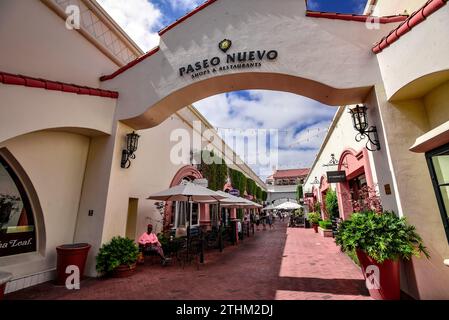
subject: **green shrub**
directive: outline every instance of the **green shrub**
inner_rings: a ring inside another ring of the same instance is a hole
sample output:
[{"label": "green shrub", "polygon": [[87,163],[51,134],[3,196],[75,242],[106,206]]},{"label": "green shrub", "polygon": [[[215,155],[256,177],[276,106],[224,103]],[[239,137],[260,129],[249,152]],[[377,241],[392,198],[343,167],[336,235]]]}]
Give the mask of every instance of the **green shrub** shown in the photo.
[{"label": "green shrub", "polygon": [[321,219],[321,215],[320,214],[316,212],[311,212],[313,213],[309,213],[307,219],[313,224],[318,224]]},{"label": "green shrub", "polygon": [[408,224],[405,218],[400,218],[391,212],[385,212],[381,214],[373,212],[368,212],[364,213],[353,213],[350,219],[341,222],[339,226],[335,240],[341,247],[344,252],[350,252],[359,249],[363,251],[369,256],[379,263],[389,259],[395,260],[400,259],[410,260],[412,256],[420,257],[422,252],[429,259],[429,255],[419,235],[418,235],[414,226]]},{"label": "green shrub", "polygon": [[323,221],[319,221],[319,225],[322,229],[326,229],[327,230],[332,229],[332,222],[329,220],[325,220]]},{"label": "green shrub", "polygon": [[98,254],[96,258],[96,267],[97,271],[101,274],[107,273],[112,271],[116,268],[121,265],[131,265],[136,262],[139,251],[137,246],[134,241],[128,238],[119,237],[115,237],[108,243],[103,245],[100,249]]}]

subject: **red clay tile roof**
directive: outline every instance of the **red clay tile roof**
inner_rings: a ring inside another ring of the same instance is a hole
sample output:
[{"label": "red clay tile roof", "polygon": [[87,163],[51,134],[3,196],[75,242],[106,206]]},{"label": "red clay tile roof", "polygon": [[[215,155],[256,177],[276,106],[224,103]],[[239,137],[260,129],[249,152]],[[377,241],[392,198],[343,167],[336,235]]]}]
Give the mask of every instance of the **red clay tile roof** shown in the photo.
[{"label": "red clay tile roof", "polygon": [[104,97],[112,98],[116,99],[119,95],[119,93],[115,91],[112,91],[72,84],[48,80],[46,79],[37,78],[21,75],[12,74],[3,72],[0,71],[0,83],[11,85],[18,85],[31,87],[64,92],[80,94],[81,95],[88,95]]},{"label": "red clay tile roof", "polygon": [[375,54],[379,53],[396,41],[401,37],[423,21],[429,16],[444,6],[447,2],[447,0],[429,0],[424,6],[415,12],[406,20],[393,30],[385,37],[380,40],[372,49]]},{"label": "red clay tile roof", "polygon": [[151,56],[160,50],[159,46],[158,46],[140,57],[130,62],[113,73],[109,75],[105,75],[100,77],[100,81],[104,81],[109,80],[114,78],[118,75],[129,69],[143,60]]},{"label": "red clay tile roof", "polygon": [[324,12],[306,10],[306,17],[321,18],[350,21],[365,22],[373,22],[375,21],[384,24],[404,21],[409,17],[406,15],[398,15],[390,16],[378,17],[363,15],[336,13]]},{"label": "red clay tile roof", "polygon": [[309,168],[302,168],[300,169],[292,169],[282,170],[278,170],[273,174],[273,178],[276,179],[291,178],[295,178],[305,176],[307,176],[310,170]]}]

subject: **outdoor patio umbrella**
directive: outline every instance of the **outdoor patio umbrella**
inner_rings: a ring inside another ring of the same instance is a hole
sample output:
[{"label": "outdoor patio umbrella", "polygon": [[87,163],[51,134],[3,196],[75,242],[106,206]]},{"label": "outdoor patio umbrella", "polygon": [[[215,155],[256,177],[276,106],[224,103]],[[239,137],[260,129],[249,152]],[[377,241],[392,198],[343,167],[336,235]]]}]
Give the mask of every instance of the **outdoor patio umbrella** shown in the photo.
[{"label": "outdoor patio umbrella", "polygon": [[151,195],[146,199],[165,201],[184,201],[203,202],[207,202],[212,200],[217,201],[225,198],[224,196],[217,193],[207,188],[192,183],[180,184],[182,185],[175,186],[163,191]]},{"label": "outdoor patio umbrella", "polygon": [[275,209],[292,210],[298,209],[303,207],[302,206],[298,204],[293,202],[287,201],[275,207]]},{"label": "outdoor patio umbrella", "polygon": [[[163,191],[151,195],[146,199],[165,201],[187,201],[187,211],[189,214],[189,222],[187,236],[187,257],[189,254],[190,240],[190,227],[192,219],[192,215],[190,207],[190,202],[207,202],[213,200],[218,201],[225,198],[225,197],[207,188],[189,182],[181,185],[175,186]],[[203,261],[203,255],[201,255],[201,261]]]}]

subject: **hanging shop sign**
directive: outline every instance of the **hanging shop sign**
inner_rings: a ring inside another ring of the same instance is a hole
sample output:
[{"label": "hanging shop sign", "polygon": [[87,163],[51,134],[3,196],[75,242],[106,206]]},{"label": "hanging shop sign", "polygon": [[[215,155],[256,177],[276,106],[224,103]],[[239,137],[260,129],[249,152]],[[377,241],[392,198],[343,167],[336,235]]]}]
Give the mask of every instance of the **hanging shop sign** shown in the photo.
[{"label": "hanging shop sign", "polygon": [[327,182],[330,183],[337,183],[346,182],[346,172],[344,171],[327,171]]},{"label": "hanging shop sign", "polygon": [[203,59],[199,61],[188,64],[179,68],[179,76],[182,77],[190,76],[194,80],[206,75],[222,73],[229,70],[242,69],[251,69],[260,68],[264,62],[271,62],[277,59],[278,55],[278,51],[273,49],[269,50],[265,49],[253,50],[231,53],[226,53],[232,47],[232,41],[228,39],[224,39],[219,43],[218,47],[224,54],[224,56],[216,56],[211,58]]},{"label": "hanging shop sign", "polygon": [[237,189],[231,189],[230,191],[229,189],[229,194],[230,194],[237,197],[240,196],[240,191]]},{"label": "hanging shop sign", "polygon": [[312,193],[305,193],[304,196],[306,198],[310,198],[314,197],[314,194]]}]

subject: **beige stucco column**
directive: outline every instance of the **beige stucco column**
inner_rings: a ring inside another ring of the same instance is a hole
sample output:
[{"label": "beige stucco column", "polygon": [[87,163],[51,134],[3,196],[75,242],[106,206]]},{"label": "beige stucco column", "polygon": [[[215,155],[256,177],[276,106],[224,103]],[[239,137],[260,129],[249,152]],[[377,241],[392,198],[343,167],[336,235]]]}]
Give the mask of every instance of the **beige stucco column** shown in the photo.
[{"label": "beige stucco column", "polygon": [[393,177],[394,192],[397,200],[399,215],[407,218],[408,222],[414,225],[421,236],[431,255],[430,261],[424,258],[418,259],[413,258],[411,262],[403,263],[402,282],[402,289],[416,298],[429,299],[447,298],[449,294],[449,274],[446,267],[440,262],[449,255],[449,250],[434,192],[424,154],[419,154],[409,151],[416,138],[429,130],[429,125],[425,107],[422,99],[418,99],[396,102],[387,101],[385,90],[381,85],[375,87],[378,110],[385,137],[382,147],[387,150],[390,167]]}]

